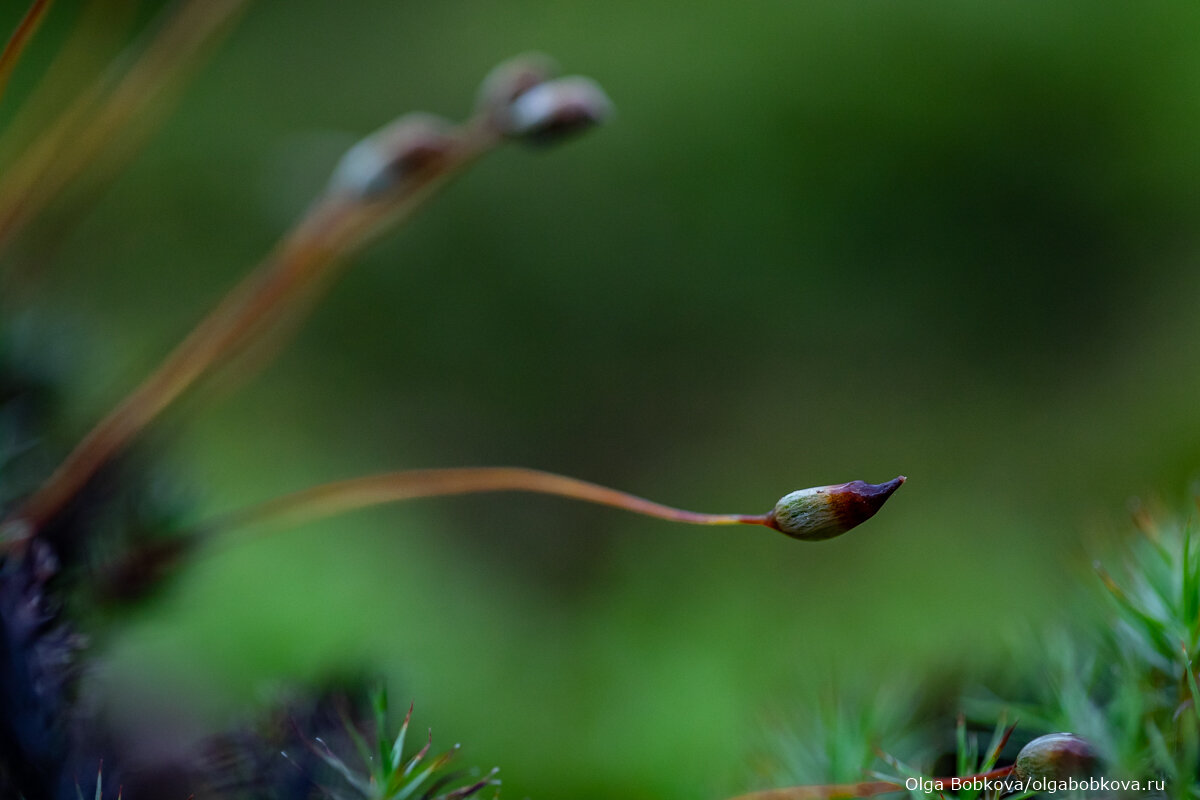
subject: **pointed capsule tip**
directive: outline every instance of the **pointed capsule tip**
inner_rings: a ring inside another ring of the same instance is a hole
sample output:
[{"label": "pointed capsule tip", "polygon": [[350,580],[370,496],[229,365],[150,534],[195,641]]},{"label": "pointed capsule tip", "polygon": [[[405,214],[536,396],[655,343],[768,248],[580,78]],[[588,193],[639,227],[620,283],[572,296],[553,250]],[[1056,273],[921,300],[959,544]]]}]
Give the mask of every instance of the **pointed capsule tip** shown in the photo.
[{"label": "pointed capsule tip", "polygon": [[830,494],[830,499],[837,517],[846,526],[845,531],[855,527],[873,516],[906,480],[906,476],[900,476],[881,484],[872,484],[861,481],[855,481],[845,484],[841,487],[834,487]]}]

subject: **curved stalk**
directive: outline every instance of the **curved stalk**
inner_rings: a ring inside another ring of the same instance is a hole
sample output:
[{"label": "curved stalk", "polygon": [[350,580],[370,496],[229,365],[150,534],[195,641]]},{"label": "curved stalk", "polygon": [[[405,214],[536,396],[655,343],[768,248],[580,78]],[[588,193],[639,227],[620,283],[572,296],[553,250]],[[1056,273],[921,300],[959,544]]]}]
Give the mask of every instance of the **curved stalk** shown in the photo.
[{"label": "curved stalk", "polygon": [[245,8],[249,0],[179,0],[168,5],[148,35],[119,58],[59,114],[0,176],[0,252],[32,221],[90,169],[112,175],[146,137],[155,106],[171,95],[206,47],[212,46]]},{"label": "curved stalk", "polygon": [[51,0],[33,0],[26,13],[9,39],[0,55],[0,98],[4,95],[13,71],[20,58],[25,47],[33,36],[43,19],[51,4]]},{"label": "curved stalk", "polygon": [[319,485],[234,512],[200,527],[202,534],[244,528],[277,521],[309,521],[365,507],[425,497],[500,492],[522,492],[552,495],[622,509],[630,512],[667,521],[701,525],[762,525],[799,540],[818,541],[839,536],[872,516],[905,480],[901,477],[877,486],[859,481],[790,492],[765,514],[710,514],[671,507],[634,495],[575,478],[538,470],[516,467],[482,467],[472,468],[415,470],[384,473]]},{"label": "curved stalk", "polygon": [[484,467],[478,468],[415,470],[378,474],[320,485],[280,497],[225,516],[200,527],[209,532],[246,528],[270,522],[289,521],[310,521],[361,508],[423,497],[499,492],[521,492],[552,495],[621,509],[645,516],[676,522],[704,525],[752,524],[770,526],[769,515],[711,514],[675,508],[590,482],[538,470],[515,467]]},{"label": "curved stalk", "polygon": [[361,246],[380,228],[407,216],[453,175],[491,147],[497,139],[476,125],[458,140],[457,148],[411,179],[402,195],[382,201],[370,201],[342,192],[330,192],[317,202],[265,261],[227,295],[167,357],[160,366],[91,429],[57,469],[9,522],[20,520],[35,531],[47,522],[101,467],[202,376],[238,352],[291,306],[291,302],[332,273],[342,257]]},{"label": "curved stalk", "polygon": [[73,498],[95,473],[201,377],[238,354],[280,319],[304,305],[304,299],[329,283],[341,261],[387,227],[404,219],[461,170],[506,138],[546,142],[564,139],[604,119],[610,111],[608,99],[594,83],[581,78],[548,79],[539,66],[522,59],[499,67],[485,83],[475,117],[457,128],[429,115],[404,116],[351,148],[339,164],[326,190],[279,244],[273,254],[236,286],[159,366],[88,433],[22,507],[0,523],[1,547],[11,547],[30,539]]}]

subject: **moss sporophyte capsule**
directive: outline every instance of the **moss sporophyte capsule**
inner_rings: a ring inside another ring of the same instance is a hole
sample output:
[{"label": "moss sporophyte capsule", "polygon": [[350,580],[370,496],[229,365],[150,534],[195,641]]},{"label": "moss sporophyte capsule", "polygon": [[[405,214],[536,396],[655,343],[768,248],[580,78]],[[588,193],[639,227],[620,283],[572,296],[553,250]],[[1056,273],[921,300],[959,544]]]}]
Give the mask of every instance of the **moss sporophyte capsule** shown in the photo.
[{"label": "moss sporophyte capsule", "polygon": [[859,481],[799,490],[784,496],[767,516],[766,524],[793,538],[810,541],[829,539],[842,534],[872,517],[906,480],[903,475],[879,485]]},{"label": "moss sporophyte capsule", "polygon": [[1094,774],[1099,764],[1099,758],[1094,748],[1083,738],[1068,732],[1061,732],[1041,736],[1028,743],[1018,754],[1013,771],[1014,776],[1023,781],[1034,779],[1063,779],[1071,777],[1084,777]]}]

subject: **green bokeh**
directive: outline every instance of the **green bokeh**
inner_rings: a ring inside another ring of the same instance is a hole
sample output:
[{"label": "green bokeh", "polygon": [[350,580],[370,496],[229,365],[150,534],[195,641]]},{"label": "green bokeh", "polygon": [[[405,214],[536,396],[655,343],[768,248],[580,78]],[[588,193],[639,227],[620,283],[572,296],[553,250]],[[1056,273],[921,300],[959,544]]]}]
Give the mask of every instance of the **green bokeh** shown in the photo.
[{"label": "green bokeh", "polygon": [[[929,665],[989,660],[1005,637],[1063,597],[1092,530],[1118,525],[1129,494],[1182,496],[1200,461],[1200,146],[1200,7],[1181,3],[1040,3],[550,2],[259,1],[200,73],[154,141],[53,248],[36,302],[82,319],[74,414],[80,432],[158,359],[305,207],[346,145],[406,109],[465,116],[480,76],[504,57],[536,48],[604,84],[619,110],[611,125],[551,153],[510,147],[462,178],[407,227],[364,253],[286,352],[253,383],[210,391],[171,418],[171,456],[214,512],[322,480],[389,468],[513,463],[568,473],[697,510],[760,512],[792,488],[855,479],[911,479],[880,516],[845,539],[809,546],[763,532],[679,528],[555,500],[509,497],[435,501],[367,512],[212,553],[117,642],[107,681],[129,719],[196,714],[214,726],[235,718],[270,685],[364,663],[389,675],[393,698],[414,698],[418,725],[433,725],[435,741],[465,743],[464,762],[501,765],[506,798],[718,798],[746,785],[748,749],[766,719],[783,717],[806,689],[842,674],[923,676]],[[74,13],[63,3],[13,88],[25,93]]]}]

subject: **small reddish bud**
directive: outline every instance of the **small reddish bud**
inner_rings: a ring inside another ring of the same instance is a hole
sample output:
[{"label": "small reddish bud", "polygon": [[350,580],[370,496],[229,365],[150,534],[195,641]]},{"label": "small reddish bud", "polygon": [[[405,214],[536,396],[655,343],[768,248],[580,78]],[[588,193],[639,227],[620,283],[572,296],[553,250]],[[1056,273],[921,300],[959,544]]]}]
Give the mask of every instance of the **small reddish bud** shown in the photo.
[{"label": "small reddish bud", "polygon": [[1014,767],[1014,774],[1024,782],[1033,778],[1064,779],[1071,777],[1083,777],[1094,773],[1099,765],[1099,755],[1085,739],[1067,732],[1061,732],[1041,736],[1028,743],[1018,754]]},{"label": "small reddish bud", "polygon": [[872,517],[907,479],[902,475],[890,481],[877,485],[859,481],[799,490],[784,496],[766,518],[768,525],[793,538],[811,541],[828,539],[841,535]]},{"label": "small reddish bud", "polygon": [[445,157],[457,144],[450,123],[439,117],[430,114],[414,113],[405,115],[354,145],[342,158],[335,169],[330,184],[331,191],[348,193],[365,200],[378,199],[388,194],[410,176],[434,165]]}]

